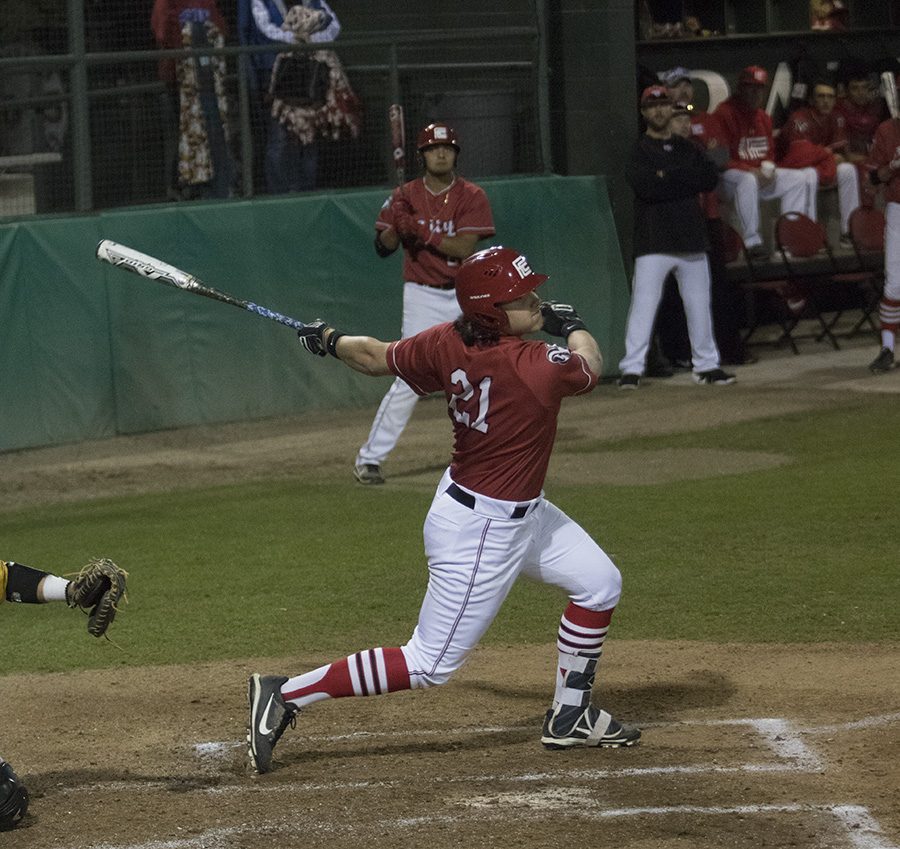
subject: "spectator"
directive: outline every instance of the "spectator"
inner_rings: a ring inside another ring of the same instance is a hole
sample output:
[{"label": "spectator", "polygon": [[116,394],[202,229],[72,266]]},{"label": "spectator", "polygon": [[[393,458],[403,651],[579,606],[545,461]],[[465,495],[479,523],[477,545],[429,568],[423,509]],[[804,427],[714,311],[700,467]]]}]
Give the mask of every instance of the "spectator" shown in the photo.
[{"label": "spectator", "polygon": [[849,9],[844,0],[810,0],[810,28],[816,30],[846,31],[849,26]]},{"label": "spectator", "polygon": [[[332,50],[317,50],[309,55],[281,54],[276,58],[270,88],[272,100],[271,114],[288,133],[287,147],[297,144],[315,149],[317,137],[336,141],[345,135],[357,137],[360,131],[360,104],[350,85],[337,54]],[[294,32],[297,42],[308,42],[310,33],[317,27],[323,13],[297,5],[289,9],[283,26]],[[314,187],[316,175],[314,170],[306,179],[296,175],[296,190]],[[294,157],[288,154],[287,161],[308,161],[302,156]],[[282,63],[286,63],[290,70],[282,74]]]},{"label": "spectator", "polygon": [[848,160],[848,145],[843,115],[835,110],[836,89],[827,82],[820,80],[812,85],[811,104],[793,111],[781,131],[779,146],[783,152],[779,162],[786,167],[797,167],[801,165],[813,165],[817,169],[819,187],[830,188],[837,185],[839,202],[841,242],[850,248],[849,225],[850,216],[860,203],[859,179],[857,166]]},{"label": "spectator", "polygon": [[693,377],[696,383],[710,385],[733,383],[736,378],[720,369],[719,354],[714,341],[710,308],[710,280],[707,253],[709,243],[698,194],[715,188],[718,177],[716,165],[691,142],[671,132],[673,105],[665,86],[650,86],[641,94],[641,112],[648,128],[636,144],[626,174],[636,196],[634,235],[635,262],[630,306],[626,330],[626,352],[620,364],[619,388],[637,390],[645,369],[647,353],[666,277],[671,273],[676,277],[686,313],[692,356]]},{"label": "spectator", "polygon": [[[417,148],[424,175],[396,189],[382,207],[376,222],[375,250],[380,257],[388,257],[402,244],[404,249],[402,338],[406,338],[444,321],[454,321],[459,314],[454,281],[461,262],[472,254],[478,241],[495,233],[491,209],[486,195],[480,187],[458,176],[455,169],[460,148],[455,131],[446,124],[434,123],[424,128],[417,138]],[[382,464],[396,444],[414,409],[418,396],[399,376],[381,402],[366,442],[359,451],[353,468],[358,483],[369,485],[384,483]]]},{"label": "spectator", "polygon": [[885,280],[883,294],[879,304],[879,315],[882,347],[878,355],[869,366],[873,373],[887,372],[894,367],[896,338],[900,322],[900,119],[892,118],[881,123],[876,131],[869,163],[872,183],[884,187],[886,225],[885,230]]},{"label": "spectator", "polygon": [[[315,141],[305,145],[299,142],[272,112],[269,92],[276,51],[251,54],[250,64],[252,72],[251,87],[256,97],[257,123],[265,126],[266,132],[264,163],[265,182],[268,193],[275,194],[312,189],[315,185],[318,162],[318,147]],[[294,44],[297,40],[294,30],[283,28],[289,10],[283,0],[238,0],[238,19],[240,44],[258,45]],[[340,23],[326,0],[303,0],[302,6],[318,13],[314,27],[308,33],[309,41],[317,44],[335,40],[340,32]]]},{"label": "spectator", "polygon": [[[167,115],[164,148],[170,197],[189,197],[197,193],[204,197],[227,198],[232,192],[235,170],[230,149],[229,110],[225,87],[225,60],[208,56],[178,60],[160,59],[158,73],[166,88]],[[214,0],[155,0],[151,16],[151,27],[158,46],[163,49],[178,49],[184,47],[223,47],[226,33],[225,22]],[[167,128],[178,126],[177,136]]]},{"label": "spectator", "polygon": [[774,161],[775,153],[771,119],[761,107],[769,77],[764,68],[749,65],[739,73],[737,92],[719,105],[714,113],[718,119],[723,142],[728,148],[730,157],[719,183],[720,196],[734,206],[741,234],[751,257],[756,260],[768,259],[769,254],[761,238],[759,200],[781,198],[781,212],[794,211],[803,213],[815,221],[818,180],[816,170],[812,167],[793,169],[776,167]]},{"label": "spectator", "polygon": [[878,95],[870,71],[862,65],[855,65],[847,71],[844,84],[845,96],[838,99],[834,111],[844,119],[847,142],[846,153],[848,161],[856,163],[864,163],[868,158],[876,130],[880,123],[887,118],[885,103]]}]

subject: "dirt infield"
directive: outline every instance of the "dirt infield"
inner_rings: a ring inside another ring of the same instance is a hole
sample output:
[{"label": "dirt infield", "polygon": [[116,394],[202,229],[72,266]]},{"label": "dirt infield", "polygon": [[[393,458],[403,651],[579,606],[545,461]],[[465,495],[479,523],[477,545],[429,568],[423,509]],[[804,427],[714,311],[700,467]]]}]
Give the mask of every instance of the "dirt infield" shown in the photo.
[{"label": "dirt infield", "polygon": [[[186,667],[118,668],[67,674],[20,675],[0,680],[4,740],[16,740],[15,760],[34,797],[26,827],[0,835],[0,846],[27,849],[226,849],[337,847],[540,847],[606,846],[627,849],[690,849],[814,847],[818,849],[900,849],[900,671],[896,647],[834,644],[775,646],[609,641],[600,677],[603,706],[644,728],[643,745],[631,750],[545,752],[537,739],[553,681],[554,645],[480,649],[450,686],[433,691],[319,704],[306,711],[277,748],[278,769],[265,777],[250,776],[245,764],[245,678],[253,671],[295,673],[331,659],[311,653]],[[680,432],[781,413],[800,413],[851,402],[856,392],[899,392],[900,371],[873,379],[859,366],[871,359],[869,349],[811,357],[772,357],[742,371],[734,388],[694,387],[684,374],[626,394],[609,385],[565,408],[549,483],[570,480],[630,483],[654,483],[789,462],[784,456],[760,452],[601,452],[588,465],[576,448],[587,440],[607,442],[629,435]],[[349,464],[372,414],[368,411],[151,434],[0,456],[0,509],[274,477],[349,475]],[[430,489],[449,438],[442,403],[424,402],[389,467],[390,486]]]}]

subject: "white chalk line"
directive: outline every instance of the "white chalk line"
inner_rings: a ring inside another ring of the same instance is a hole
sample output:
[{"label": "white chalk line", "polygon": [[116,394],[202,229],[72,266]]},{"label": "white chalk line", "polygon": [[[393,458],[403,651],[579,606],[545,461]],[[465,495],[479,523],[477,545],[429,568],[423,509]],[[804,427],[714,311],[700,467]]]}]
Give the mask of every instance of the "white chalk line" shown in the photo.
[{"label": "white chalk line", "polygon": [[[472,821],[494,821],[508,819],[510,809],[514,809],[516,820],[543,819],[548,811],[564,810],[567,816],[599,821],[637,817],[692,816],[751,816],[765,814],[825,814],[833,816],[844,828],[849,846],[855,849],[900,849],[896,844],[890,842],[866,807],[855,805],[823,805],[798,803],[727,806],[659,806],[624,808],[604,808],[596,804],[587,804],[583,794],[577,797],[575,807],[570,793],[564,799],[558,790],[541,793],[519,794],[518,798],[504,799],[495,795],[483,801],[472,800],[467,808],[452,814],[385,819],[362,826],[344,819],[339,826],[343,834],[366,829],[383,833],[401,829],[420,829],[424,827],[448,825],[458,826],[463,818]],[[226,849],[230,838],[239,838],[246,834],[286,834],[296,837],[301,823],[294,817],[287,823],[265,821],[212,829],[189,836],[127,844],[100,843],[69,849]],[[302,824],[303,831],[331,831],[332,827],[319,821]]]},{"label": "white chalk line", "polygon": [[[351,740],[404,739],[418,739],[424,737],[465,736],[536,731],[534,726],[520,726],[461,727],[446,729],[416,729],[412,731],[358,731],[347,734],[307,737],[310,742],[339,742]],[[839,724],[792,729],[792,735],[813,735],[835,733],[892,724],[900,721],[900,713],[892,713]],[[701,720],[683,720],[667,723],[644,723],[641,728],[676,728],[682,726],[746,725],[761,728],[767,724],[786,723],[786,720],[775,718],[740,718],[736,719]],[[244,741],[229,740],[204,742],[193,745],[193,749],[199,757],[213,757],[220,756],[228,751],[245,745]],[[301,736],[294,739],[305,739]]]}]

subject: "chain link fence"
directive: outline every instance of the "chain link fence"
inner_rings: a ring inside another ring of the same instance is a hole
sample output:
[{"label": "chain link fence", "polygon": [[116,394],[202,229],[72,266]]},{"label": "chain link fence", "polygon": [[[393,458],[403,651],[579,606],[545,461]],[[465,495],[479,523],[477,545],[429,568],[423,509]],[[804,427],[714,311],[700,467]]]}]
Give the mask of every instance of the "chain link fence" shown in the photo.
[{"label": "chain link fence", "polygon": [[[5,0],[0,25],[0,221],[38,214],[86,212],[131,205],[248,197],[302,190],[341,189],[390,184],[395,178],[388,111],[392,102],[404,105],[408,178],[416,173],[415,136],[431,120],[453,124],[461,141],[460,173],[475,178],[544,172],[550,169],[538,30],[531,27],[445,32],[342,34],[335,41],[292,47],[240,43],[236,6],[222,3],[214,19],[201,10],[215,4],[177,4],[182,10],[173,36],[157,41],[151,28],[152,0],[72,0],[62,9],[59,2]],[[324,61],[330,86],[327,104],[278,101],[263,89],[269,77],[258,72],[266,57],[287,52]],[[276,142],[293,155],[299,172],[286,181],[272,175],[271,159]]]}]

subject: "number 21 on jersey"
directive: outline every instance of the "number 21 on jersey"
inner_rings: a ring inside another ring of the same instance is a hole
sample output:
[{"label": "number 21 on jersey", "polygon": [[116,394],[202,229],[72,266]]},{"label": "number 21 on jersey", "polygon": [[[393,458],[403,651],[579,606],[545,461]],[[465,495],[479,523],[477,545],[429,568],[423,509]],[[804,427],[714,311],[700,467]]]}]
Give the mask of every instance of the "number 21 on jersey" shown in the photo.
[{"label": "number 21 on jersey", "polygon": [[452,395],[449,404],[454,419],[462,425],[487,434],[488,428],[487,417],[488,413],[491,378],[487,377],[483,378],[478,385],[478,416],[473,422],[469,413],[458,409],[459,402],[468,402],[473,398],[475,391],[465,371],[460,368],[451,373],[451,381],[461,387],[461,391]]}]

